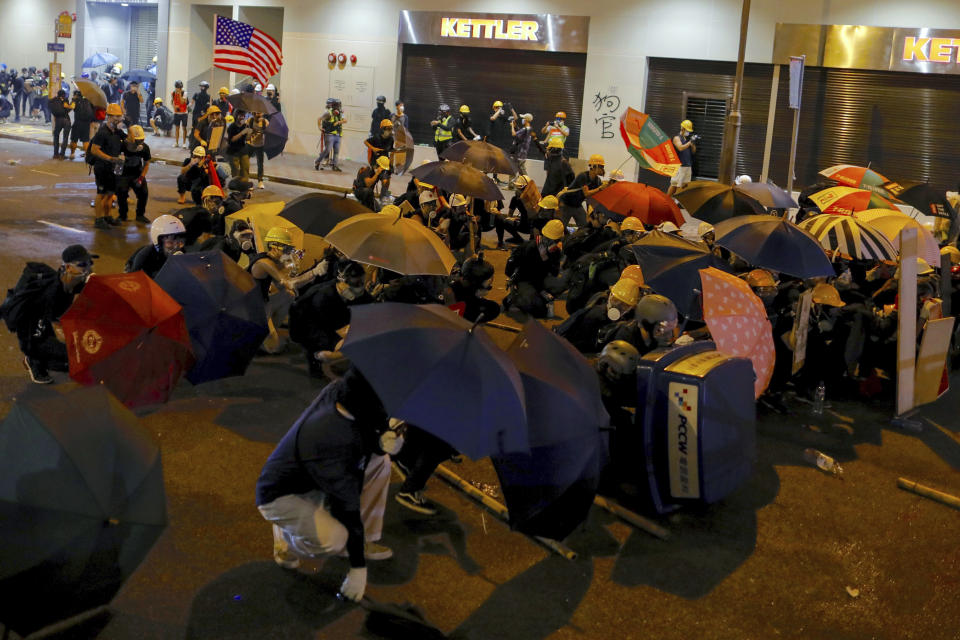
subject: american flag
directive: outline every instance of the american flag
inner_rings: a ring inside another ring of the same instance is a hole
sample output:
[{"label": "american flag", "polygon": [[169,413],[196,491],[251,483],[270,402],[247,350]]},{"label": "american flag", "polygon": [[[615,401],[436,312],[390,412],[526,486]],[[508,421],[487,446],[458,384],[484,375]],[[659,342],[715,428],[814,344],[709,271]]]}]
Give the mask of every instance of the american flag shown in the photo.
[{"label": "american flag", "polygon": [[216,20],[214,58],[214,66],[226,70],[249,74],[257,79],[261,84],[266,85],[270,77],[278,72],[282,62],[282,52],[280,44],[268,34],[247,24],[217,15]]}]

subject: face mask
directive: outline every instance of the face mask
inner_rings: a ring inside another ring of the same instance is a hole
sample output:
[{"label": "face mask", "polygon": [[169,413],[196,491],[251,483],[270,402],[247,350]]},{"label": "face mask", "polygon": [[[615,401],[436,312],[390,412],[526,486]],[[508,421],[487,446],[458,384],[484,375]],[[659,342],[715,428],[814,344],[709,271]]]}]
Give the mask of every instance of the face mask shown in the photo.
[{"label": "face mask", "polygon": [[607,315],[608,319],[615,322],[620,320],[622,314],[618,308],[614,306],[609,306],[607,310]]},{"label": "face mask", "polygon": [[357,287],[351,287],[345,282],[338,282],[336,286],[338,292],[342,298],[348,301],[352,301],[358,298],[363,294],[364,290],[363,286]]},{"label": "face mask", "polygon": [[281,257],[280,262],[285,266],[289,268],[295,265],[295,261],[294,256],[290,253],[284,253]]},{"label": "face mask", "polygon": [[402,105],[397,108],[399,114],[404,112],[404,105],[403,107]]}]

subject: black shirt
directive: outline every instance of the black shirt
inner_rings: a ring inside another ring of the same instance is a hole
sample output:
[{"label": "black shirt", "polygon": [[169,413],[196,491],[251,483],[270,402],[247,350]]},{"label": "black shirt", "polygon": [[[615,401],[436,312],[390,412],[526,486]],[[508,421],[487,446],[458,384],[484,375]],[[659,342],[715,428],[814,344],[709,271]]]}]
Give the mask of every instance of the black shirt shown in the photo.
[{"label": "black shirt", "polygon": [[204,114],[211,102],[210,95],[205,91],[199,91],[192,96],[192,100],[194,101],[194,117],[198,118]]},{"label": "black shirt", "polygon": [[561,196],[561,200],[565,205],[573,207],[581,207],[586,197],[581,189],[585,186],[590,189],[594,189],[600,186],[602,182],[599,176],[591,178],[588,171],[584,171],[577,175],[568,188],[570,191]]},{"label": "black shirt", "polygon": [[238,155],[246,148],[246,136],[243,136],[234,141],[234,137],[238,136],[247,126],[237,121],[235,121],[227,127],[227,133],[228,139],[226,153],[230,155]]},{"label": "black shirt", "polygon": [[[112,157],[118,157],[123,147],[126,135],[119,126],[112,130],[105,124],[99,127],[96,133],[91,141],[91,145],[97,145],[101,150],[105,154]],[[109,163],[97,157],[96,166],[109,166]]]},{"label": "black shirt", "polygon": [[[188,169],[183,175],[186,180],[192,184],[198,180],[205,178],[206,176],[205,172],[203,168],[203,164],[196,164]],[[182,166],[186,166],[191,162],[192,158],[191,156],[183,161]]]},{"label": "black shirt", "polygon": [[158,250],[153,244],[143,246],[137,250],[129,260],[129,267],[128,272],[142,271],[151,278],[154,278],[161,269],[167,260],[167,256],[162,250]]},{"label": "black shirt", "polygon": [[138,176],[142,173],[144,167],[151,159],[151,154],[149,146],[145,143],[141,142],[136,147],[137,150],[131,151],[129,147],[125,143],[123,147],[124,161],[123,176],[131,177]]},{"label": "black shirt", "polygon": [[393,137],[385,137],[379,134],[370,136],[366,141],[366,142],[375,147],[382,151],[373,151],[372,158],[377,158],[383,156],[389,156],[389,152],[393,149],[394,142]]},{"label": "black shirt", "polygon": [[134,92],[125,92],[122,98],[125,115],[125,119],[134,123],[138,123],[140,119],[140,112],[141,104],[138,94]]}]

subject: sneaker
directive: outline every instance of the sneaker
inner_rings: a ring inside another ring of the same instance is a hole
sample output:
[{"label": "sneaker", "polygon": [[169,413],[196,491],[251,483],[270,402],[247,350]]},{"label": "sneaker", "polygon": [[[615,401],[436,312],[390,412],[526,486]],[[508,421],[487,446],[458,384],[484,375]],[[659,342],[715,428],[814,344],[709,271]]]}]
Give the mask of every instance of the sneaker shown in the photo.
[{"label": "sneaker", "polygon": [[338,166],[334,165],[330,168],[335,172],[342,172],[342,169]]},{"label": "sneaker", "polygon": [[424,515],[435,515],[437,511],[436,507],[431,506],[429,501],[424,498],[420,490],[415,492],[400,492],[396,494],[395,499],[399,504],[411,510]]},{"label": "sneaker", "polygon": [[315,161],[315,170],[320,170],[321,166],[321,164],[319,161]]},{"label": "sneaker", "polygon": [[265,189],[265,186],[263,181],[259,181],[258,184],[258,189]]},{"label": "sneaker", "polygon": [[24,367],[26,368],[32,381],[37,384],[50,384],[54,381],[45,368],[40,364],[25,356],[23,360]]},{"label": "sneaker", "polygon": [[111,227],[106,218],[102,217],[95,218],[94,226],[96,229],[105,230],[110,230]]},{"label": "sneaker", "polygon": [[186,200],[186,194],[184,193],[179,195],[177,202],[177,204],[185,204]]},{"label": "sneaker", "polygon": [[[373,561],[385,560],[393,557],[394,553],[391,548],[375,542],[367,541],[364,546],[364,555],[365,559]],[[345,547],[337,556],[345,558],[349,556],[348,552]]]},{"label": "sneaker", "polygon": [[495,250],[505,251],[507,249],[506,248],[503,242],[498,242],[496,245]]},{"label": "sneaker", "polygon": [[136,222],[149,225],[151,222],[149,219],[142,215],[139,215],[135,217]]},{"label": "sneaker", "polygon": [[120,219],[112,217],[106,217],[105,219],[108,225],[113,226],[120,226],[122,225],[122,221]]}]

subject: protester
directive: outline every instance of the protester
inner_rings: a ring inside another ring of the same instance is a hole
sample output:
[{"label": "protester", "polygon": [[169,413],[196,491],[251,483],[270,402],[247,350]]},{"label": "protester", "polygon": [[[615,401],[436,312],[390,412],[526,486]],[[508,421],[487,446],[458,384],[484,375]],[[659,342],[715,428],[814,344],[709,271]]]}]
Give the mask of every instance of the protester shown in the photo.
[{"label": "protester", "polygon": [[202,201],[202,195],[203,189],[210,185],[209,170],[209,164],[207,160],[207,150],[202,146],[198,145],[194,149],[190,157],[184,160],[177,179],[178,204],[184,204],[186,200],[186,195],[189,191],[194,202],[198,206]]},{"label": "protester", "polygon": [[508,279],[508,293],[503,302],[503,306],[507,313],[519,321],[524,320],[528,315],[537,318],[548,318],[554,316],[553,301],[565,288],[564,282],[559,278],[562,255],[560,243],[565,231],[563,223],[558,220],[549,220],[543,227],[539,234],[535,234],[526,242],[513,250],[507,262],[505,269]]},{"label": "protester", "polygon": [[383,119],[380,124],[379,132],[366,139],[364,143],[368,150],[370,164],[379,163],[380,158],[387,158],[387,165],[380,174],[379,181],[381,185],[380,199],[385,203],[390,201],[390,178],[392,174],[392,162],[394,140],[393,135],[393,122],[389,119]]},{"label": "protester", "polygon": [[624,340],[636,348],[642,356],[659,347],[669,346],[676,338],[675,334],[678,321],[677,309],[673,302],[664,296],[656,294],[642,296],[635,307],[633,319],[628,321],[618,321],[608,327],[600,334],[598,344],[604,345],[615,340]]},{"label": "protester", "polygon": [[171,95],[171,102],[173,107],[174,147],[180,147],[182,142],[183,146],[188,146],[187,113],[189,102],[183,90],[183,82],[178,79],[175,83],[175,88]]},{"label": "protester", "polygon": [[605,171],[605,161],[602,155],[594,154],[589,157],[588,164],[588,171],[582,172],[564,190],[559,196],[561,221],[567,223],[570,218],[574,219],[579,227],[586,226],[586,212],[584,208],[585,199],[600,193],[614,182],[610,180],[602,181]]},{"label": "protester", "polygon": [[207,91],[210,85],[206,80],[199,82],[199,90],[191,98],[190,102],[193,112],[192,126],[195,130],[201,117],[205,114],[211,103],[211,97]]},{"label": "protester", "polygon": [[123,94],[121,103],[124,115],[124,123],[127,128],[140,123],[141,109],[143,98],[139,91],[139,83],[136,81],[131,81]]},{"label": "protester", "polygon": [[206,241],[197,245],[195,252],[200,253],[222,251],[229,257],[245,269],[250,265],[249,261],[256,253],[254,233],[249,223],[243,220],[234,220],[229,231],[226,235],[214,235]]},{"label": "protester", "polygon": [[379,156],[372,165],[360,167],[353,184],[353,193],[358,202],[374,211],[379,211],[380,207],[374,194],[374,186],[381,181],[389,178],[390,162],[388,156]]},{"label": "protester", "polygon": [[254,112],[247,125],[251,129],[251,133],[248,135],[247,140],[249,147],[249,156],[255,157],[257,162],[257,173],[258,189],[265,189],[263,180],[264,172],[264,154],[265,132],[269,123],[262,113]]},{"label": "protester", "polygon": [[531,145],[536,139],[531,124],[534,116],[528,112],[521,115],[522,122],[519,128],[516,125],[516,119],[510,119],[510,130],[512,139],[509,147],[511,160],[513,161],[517,168],[518,175],[527,175],[526,163]]},{"label": "protester", "polygon": [[385,107],[386,97],[380,94],[376,99],[376,108],[371,112],[370,136],[377,136],[381,130],[383,120],[389,120],[391,117],[391,111]]},{"label": "protester", "polygon": [[405,112],[405,106],[402,100],[397,100],[395,103],[396,112],[391,116],[391,120],[397,125],[407,129],[409,128],[409,117]]},{"label": "protester", "polygon": [[248,140],[253,131],[248,122],[243,111],[237,110],[233,115],[233,122],[229,124],[226,130],[227,142],[225,150],[225,156],[231,167],[231,176],[245,182],[250,180],[250,161]]},{"label": "protester", "polygon": [[50,101],[50,109],[54,119],[53,138],[53,159],[66,159],[65,153],[68,142],[71,129],[70,113],[75,106],[67,100],[67,91],[59,90],[55,98]]},{"label": "protester", "polygon": [[319,119],[318,124],[323,136],[323,150],[315,162],[315,170],[319,170],[329,166],[334,172],[341,172],[339,165],[339,157],[343,125],[348,121],[342,114],[339,101],[333,98],[328,98],[324,115]]},{"label": "protester", "polygon": [[548,145],[552,142],[559,145],[559,149],[563,150],[570,133],[570,129],[565,123],[566,113],[562,111],[558,111],[555,115],[555,120],[545,123],[541,130],[541,134]]},{"label": "protester", "polygon": [[449,147],[453,138],[453,129],[454,127],[453,118],[450,113],[450,108],[446,103],[439,106],[438,114],[435,119],[431,121],[431,126],[434,127],[434,144],[437,155],[439,159],[448,146]]},{"label": "protester", "polygon": [[481,136],[474,130],[470,115],[470,110],[469,106],[464,104],[459,107],[459,117],[454,125],[453,134],[453,138],[455,142],[460,141],[473,141],[480,140]]},{"label": "protester", "polygon": [[230,93],[229,89],[226,87],[220,87],[218,91],[218,96],[216,100],[213,100],[211,104],[218,107],[223,114],[232,114],[233,108],[227,99]]},{"label": "protester", "polygon": [[507,215],[496,215],[493,221],[497,239],[496,249],[505,251],[504,236],[506,230],[510,232],[512,242],[524,242],[519,233],[530,233],[531,229],[530,221],[526,207],[520,196],[531,180],[529,176],[520,174],[513,182],[514,194],[509,202]]},{"label": "protester", "polygon": [[145,133],[141,125],[132,125],[129,129],[123,148],[124,162],[122,172],[117,178],[117,191],[118,217],[120,221],[126,221],[128,217],[128,192],[132,188],[137,198],[136,221],[143,224],[151,223],[145,216],[147,202],[149,194],[146,178],[151,159],[151,152],[149,147],[145,142]]},{"label": "protester", "polygon": [[548,141],[544,164],[544,169],[546,176],[541,192],[541,196],[554,196],[558,194],[574,180],[575,174],[569,162],[563,155],[563,143],[557,136]]},{"label": "protester", "polygon": [[273,84],[268,84],[265,91],[265,96],[267,99],[278,113],[282,111],[282,107],[279,99],[279,95],[276,88]]},{"label": "protester", "polygon": [[92,164],[98,194],[94,202],[95,216],[94,226],[98,229],[105,230],[122,223],[109,215],[112,201],[116,192],[116,179],[122,168],[123,160],[121,156],[125,134],[119,125],[122,119],[122,110],[118,104],[112,103],[107,106],[104,123],[97,131],[90,143],[87,160],[88,164]]},{"label": "protester", "polygon": [[153,100],[154,109],[153,113],[149,119],[149,124],[153,129],[155,137],[161,133],[166,137],[170,137],[171,131],[174,125],[174,114],[163,104],[163,100],[158,97]]},{"label": "protester", "polygon": [[181,220],[169,214],[163,214],[155,219],[150,225],[150,244],[142,246],[133,253],[127,261],[124,268],[124,272],[129,273],[137,271],[142,271],[151,278],[155,278],[165,263],[169,256],[182,254],[186,243],[186,230]]},{"label": "protester", "polygon": [[452,294],[452,299],[447,302],[455,305],[459,303],[464,305],[462,316],[467,320],[471,322],[481,321],[490,322],[501,314],[501,306],[495,301],[487,299],[493,288],[494,268],[492,264],[484,260],[482,253],[476,256],[468,258],[461,267],[459,275],[452,278],[449,286]]},{"label": "protester", "polygon": [[692,180],[692,170],[693,156],[697,150],[696,143],[700,137],[693,134],[694,127],[690,120],[683,120],[680,125],[681,131],[671,139],[677,152],[681,165],[671,179],[667,195],[672,196],[677,190],[686,186]]}]

